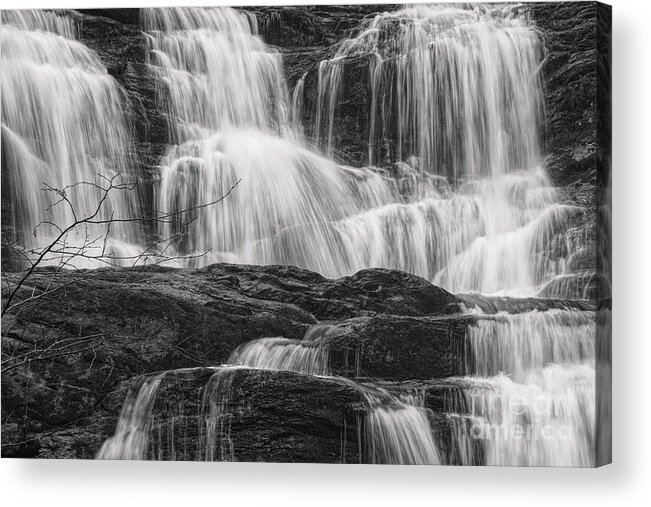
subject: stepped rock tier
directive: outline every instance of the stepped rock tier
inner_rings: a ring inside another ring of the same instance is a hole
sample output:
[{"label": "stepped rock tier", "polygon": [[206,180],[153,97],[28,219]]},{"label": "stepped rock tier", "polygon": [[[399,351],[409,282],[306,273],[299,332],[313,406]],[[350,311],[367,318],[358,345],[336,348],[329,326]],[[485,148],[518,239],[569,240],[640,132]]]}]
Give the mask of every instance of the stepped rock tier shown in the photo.
[{"label": "stepped rock tier", "polygon": [[609,382],[610,271],[609,158],[596,148],[605,123],[597,83],[607,84],[609,63],[594,48],[608,45],[607,12],[595,3],[483,4],[2,11],[2,457],[467,465],[594,466],[609,461],[608,427],[598,423],[611,406],[599,389]]}]

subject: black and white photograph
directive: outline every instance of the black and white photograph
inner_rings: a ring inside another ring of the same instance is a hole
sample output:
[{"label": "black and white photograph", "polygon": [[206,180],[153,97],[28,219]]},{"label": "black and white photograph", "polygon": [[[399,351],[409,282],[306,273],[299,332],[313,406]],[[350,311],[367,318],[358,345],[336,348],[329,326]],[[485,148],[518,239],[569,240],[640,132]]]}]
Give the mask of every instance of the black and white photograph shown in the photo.
[{"label": "black and white photograph", "polygon": [[598,2],[270,5],[27,9],[19,6],[1,11],[2,291],[2,458],[109,460],[594,468],[612,462],[611,6]]}]

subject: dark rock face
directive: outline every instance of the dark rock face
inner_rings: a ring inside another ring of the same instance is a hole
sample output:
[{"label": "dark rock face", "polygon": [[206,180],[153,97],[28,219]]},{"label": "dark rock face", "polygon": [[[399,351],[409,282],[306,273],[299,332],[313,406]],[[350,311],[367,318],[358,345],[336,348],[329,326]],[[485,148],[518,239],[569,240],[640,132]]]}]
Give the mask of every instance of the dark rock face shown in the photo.
[{"label": "dark rock face", "polygon": [[[435,378],[463,373],[458,353],[468,321],[453,315],[460,310],[458,298],[418,277],[397,271],[374,269],[336,280],[290,266],[249,266],[218,264],[199,270],[178,270],[160,267],[133,271],[105,270],[58,273],[45,269],[31,276],[14,300],[15,306],[2,319],[3,374],[2,379],[3,456],[75,457],[92,458],[113,431],[126,391],[135,376],[152,372],[221,365],[239,345],[258,338],[277,335],[300,340],[311,325],[322,322],[338,323],[332,345],[332,370],[347,376],[381,376],[388,379]],[[340,408],[352,402],[348,387],[324,388],[311,384],[327,381],[300,376],[302,385],[278,372],[264,389],[255,391],[270,414],[255,411],[242,420],[251,427],[242,434],[270,431],[284,410],[296,410],[296,420],[285,419],[285,437],[274,434],[273,439],[298,438],[300,443],[275,448],[265,459],[300,461],[329,461],[342,459],[339,453]],[[243,437],[238,456],[257,461],[271,440],[255,444]],[[312,448],[309,442],[319,432],[304,425],[323,425],[332,441]],[[334,397],[331,406],[309,397],[328,397],[332,390],[347,399],[341,406]],[[287,386],[295,392],[294,409],[279,405],[288,401]],[[358,458],[346,450],[347,462]],[[8,274],[10,283],[15,283],[18,275]],[[308,430],[309,437],[298,437]],[[37,294],[36,300],[24,299]]]},{"label": "dark rock face", "polygon": [[[362,394],[348,383],[337,379],[321,378],[289,372],[245,369],[238,369],[233,372],[228,398],[222,401],[228,406],[228,416],[216,438],[206,445],[206,420],[210,413],[202,402],[202,393],[215,373],[215,369],[198,368],[189,370],[174,370],[166,373],[159,387],[153,410],[153,422],[151,432],[150,459],[204,461],[213,451],[221,460],[238,461],[356,463],[360,460],[356,429],[357,413],[365,410]],[[212,441],[216,447],[211,449]]]},{"label": "dark rock face", "polygon": [[436,314],[450,314],[459,312],[458,300],[455,296],[418,276],[399,271],[379,268],[362,270],[351,276],[333,280],[329,280],[316,273],[291,266],[261,266],[257,267],[223,264],[217,264],[207,268],[210,275],[222,279],[237,280],[243,292],[250,297],[269,299],[290,303],[312,313],[319,319],[343,318],[375,313],[388,313],[394,315],[417,316]]},{"label": "dark rock face", "polygon": [[596,2],[591,2],[534,3],[530,6],[532,18],[543,33],[547,54],[542,70],[545,86],[546,120],[545,128],[546,152],[549,156],[547,169],[558,186],[569,186],[579,191],[585,183],[595,183],[596,123],[595,105],[596,91]]},{"label": "dark rock face", "polygon": [[403,317],[383,315],[377,315],[370,317],[362,317],[345,321],[339,324],[331,334],[330,349],[330,365],[333,373],[348,377],[368,377],[401,380],[439,378],[465,374],[465,357],[469,352],[466,347],[466,330],[472,318],[458,316],[446,317]]}]

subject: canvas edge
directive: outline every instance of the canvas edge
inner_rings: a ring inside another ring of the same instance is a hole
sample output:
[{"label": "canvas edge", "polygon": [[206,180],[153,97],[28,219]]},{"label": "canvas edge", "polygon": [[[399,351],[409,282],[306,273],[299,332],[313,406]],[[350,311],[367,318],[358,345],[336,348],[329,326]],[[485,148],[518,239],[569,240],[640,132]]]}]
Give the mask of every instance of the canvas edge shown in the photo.
[{"label": "canvas edge", "polygon": [[595,107],[596,129],[596,166],[597,184],[595,188],[596,196],[596,233],[597,297],[595,359],[596,363],[595,448],[595,465],[599,467],[612,462],[612,304],[611,294],[612,274],[611,161],[611,123],[612,107],[611,100],[612,6],[595,1],[596,31],[595,35],[596,55],[596,88]]}]

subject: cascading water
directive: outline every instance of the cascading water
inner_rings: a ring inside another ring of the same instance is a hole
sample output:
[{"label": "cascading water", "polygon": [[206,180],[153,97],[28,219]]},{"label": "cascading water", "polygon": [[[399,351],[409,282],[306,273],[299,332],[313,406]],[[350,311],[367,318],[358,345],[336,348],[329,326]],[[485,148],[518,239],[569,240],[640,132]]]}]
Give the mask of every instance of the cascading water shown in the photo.
[{"label": "cascading water", "polygon": [[334,326],[326,324],[321,324],[310,327],[302,340],[293,340],[280,337],[270,338],[264,338],[244,344],[236,349],[231,355],[228,364],[239,364],[254,368],[284,370],[317,375],[329,375],[329,360],[328,333]]},{"label": "cascading water", "polygon": [[562,310],[549,310],[544,312],[535,311],[512,315],[498,314],[490,319],[483,319],[469,329],[470,345],[474,354],[474,364],[467,369],[482,377],[496,375],[502,372],[509,372],[511,379],[519,382],[526,378],[531,370],[545,368],[548,364],[567,365],[578,364],[594,360],[595,349],[594,344],[595,320],[585,312]]},{"label": "cascading water", "polygon": [[204,443],[206,461],[232,461],[234,457],[234,451],[230,435],[230,415],[228,406],[232,382],[238,367],[220,368],[213,374],[204,390],[202,401],[202,410],[205,416],[205,435],[201,439]]},{"label": "cascading water", "polygon": [[[471,449],[473,442],[481,442],[485,464],[521,466],[594,466],[595,392],[595,325],[594,312],[556,310],[536,311],[512,315],[500,313],[480,320],[467,331],[475,360],[467,369],[478,376],[458,381],[462,389],[453,393],[464,398],[463,403],[456,400],[451,404],[464,408],[462,412],[450,414],[456,419],[464,422],[453,426],[453,433],[463,449]],[[470,464],[467,457],[459,464]]]},{"label": "cascading water", "polygon": [[[333,134],[345,65],[352,57],[368,58],[371,94],[369,164],[378,159],[376,140],[389,130],[397,130],[396,153],[392,158],[403,159],[411,155],[418,156],[425,171],[456,179],[467,177],[494,176],[515,170],[535,167],[541,161],[538,128],[541,118],[541,99],[537,72],[542,58],[542,48],[538,35],[524,16],[518,15],[509,7],[478,6],[468,9],[445,5],[433,6],[418,5],[395,11],[379,14],[365,23],[357,36],[341,43],[333,59],[323,62],[319,70],[318,106],[322,113],[317,116],[317,141],[325,138],[327,151],[332,152]],[[391,115],[377,113],[380,102],[384,111],[391,111]]]},{"label": "cascading water", "polygon": [[[542,169],[538,140],[540,90],[537,70],[543,53],[536,33],[524,17],[508,9],[484,11],[455,8],[421,7],[382,14],[367,23],[356,38],[342,42],[335,57],[319,66],[317,132],[333,130],[345,61],[370,54],[371,93],[370,136],[389,129],[390,120],[376,111],[401,110],[394,116],[403,139],[397,178],[378,170],[343,167],[306,144],[298,127],[305,77],[297,83],[290,103],[279,54],[267,48],[257,35],[254,17],[228,9],[155,9],[143,11],[143,26],[148,31],[149,59],[160,80],[162,103],[168,108],[171,137],[177,142],[161,160],[161,183],[156,193],[159,210],[173,213],[215,201],[240,181],[237,187],[219,206],[203,207],[177,247],[181,253],[194,254],[193,265],[222,261],[267,264],[295,264],[332,277],[350,274],[366,267],[396,268],[419,274],[453,291],[533,295],[565,270],[565,257],[546,251],[544,242],[563,233],[570,220],[577,220],[578,208],[562,204]],[[175,224],[162,224],[161,237],[173,237]],[[373,144],[369,142],[369,158],[379,159]],[[417,126],[403,126],[412,115]],[[432,111],[445,111],[443,122]],[[430,174],[452,178],[449,183]],[[331,153],[333,145],[326,142],[325,151]],[[447,151],[454,144],[455,158]],[[387,76],[398,73],[398,81]]]},{"label": "cascading water", "polygon": [[369,405],[369,411],[365,421],[366,443],[366,451],[368,462],[372,464],[415,464],[420,465],[429,464],[440,465],[439,453],[435,439],[435,435],[430,423],[427,409],[422,406],[422,401],[412,395],[394,396],[383,390],[362,390]]},{"label": "cascading water", "polygon": [[[365,432],[363,453],[368,463],[389,464],[440,464],[433,430],[430,424],[427,411],[418,397],[409,394],[397,396],[371,385],[361,385],[351,381],[347,381],[362,394],[368,405],[368,411],[364,423]],[[248,367],[293,371],[315,375],[329,375],[329,354],[328,337],[334,326],[327,324],[321,324],[310,327],[302,340],[290,340],[283,338],[265,338],[249,342],[236,349],[229,359],[229,363],[244,365]]]},{"label": "cascading water", "polygon": [[254,16],[241,13],[232,9],[171,8],[167,9],[142,9],[141,14],[142,24],[148,35],[149,61],[160,77],[170,119],[169,125],[172,139],[180,144],[190,139],[202,139],[223,128],[250,128],[280,132],[288,127],[287,86],[282,76],[282,61],[279,54],[267,50],[265,45],[257,36],[257,24]]},{"label": "cascading water", "polygon": [[149,376],[142,376],[131,387],[123,405],[116,430],[115,435],[104,442],[98,454],[96,459],[111,459],[140,460],[147,459],[149,455],[150,432],[152,421],[152,413],[159,385],[165,376],[165,372]]},{"label": "cascading water", "polygon": [[[55,240],[59,233],[77,220],[93,215],[98,208],[95,221],[115,220],[107,231],[107,224],[89,224],[67,235],[45,260],[59,261],[72,256],[74,266],[83,267],[130,262],[141,250],[136,246],[141,240],[138,222],[119,221],[136,217],[139,213],[137,188],[132,188],[134,161],[130,152],[131,142],[123,107],[123,92],[92,50],[74,40],[77,30],[76,22],[71,17],[43,11],[3,11],[1,35],[2,65],[2,135],[3,169],[7,174],[13,206],[12,217],[15,232],[30,257]],[[116,187],[103,202],[104,190],[112,177]],[[46,186],[66,192],[45,191]]]}]

